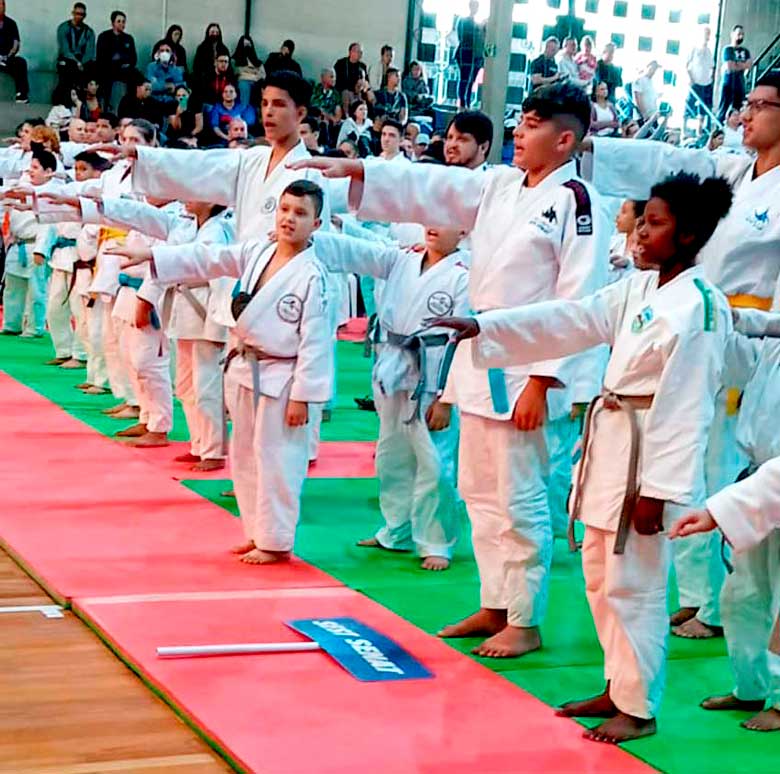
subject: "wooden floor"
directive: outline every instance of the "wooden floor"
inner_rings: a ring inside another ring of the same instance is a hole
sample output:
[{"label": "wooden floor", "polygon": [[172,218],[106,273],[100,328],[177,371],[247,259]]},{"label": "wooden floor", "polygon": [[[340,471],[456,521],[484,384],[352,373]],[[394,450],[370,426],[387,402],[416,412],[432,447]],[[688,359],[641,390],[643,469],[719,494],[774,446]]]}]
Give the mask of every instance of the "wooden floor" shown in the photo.
[{"label": "wooden floor", "polygon": [[[48,619],[37,613],[0,614],[0,774],[218,774],[233,770],[215,754],[159,700],[73,615],[66,611],[64,619]],[[47,595],[0,550],[0,606],[53,604]]]}]

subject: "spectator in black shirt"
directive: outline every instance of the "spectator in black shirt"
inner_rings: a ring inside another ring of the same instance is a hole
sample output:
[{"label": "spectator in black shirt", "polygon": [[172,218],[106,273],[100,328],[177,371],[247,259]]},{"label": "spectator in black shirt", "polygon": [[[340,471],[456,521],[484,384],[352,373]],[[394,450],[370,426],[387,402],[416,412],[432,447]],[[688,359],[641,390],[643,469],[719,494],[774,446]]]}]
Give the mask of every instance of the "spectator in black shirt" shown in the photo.
[{"label": "spectator in black shirt", "polygon": [[197,47],[193,62],[193,66],[192,70],[194,82],[201,82],[208,79],[214,71],[214,65],[218,50],[225,49],[222,39],[222,34],[220,25],[215,23],[210,23],[206,29],[203,41]]},{"label": "spectator in black shirt", "polygon": [[175,64],[183,70],[186,77],[189,73],[187,61],[187,54],[186,50],[181,43],[183,36],[183,31],[180,25],[174,24],[169,27],[166,33],[164,40],[170,47],[173,53],[175,60]]},{"label": "spectator in black shirt", "polygon": [[166,116],[162,104],[151,96],[151,83],[141,72],[136,72],[129,85],[129,91],[120,102],[118,115],[120,119],[125,118],[142,118],[156,126],[158,131],[162,129]]},{"label": "spectator in black shirt", "polygon": [[97,73],[100,79],[100,88],[106,110],[115,111],[120,101],[127,91],[127,83],[136,66],[137,60],[134,38],[125,32],[126,16],[123,11],[112,11],[111,16],[111,28],[102,32],[98,37],[96,51]]},{"label": "spectator in black shirt", "polygon": [[746,82],[745,75],[752,65],[751,55],[749,50],[742,45],[745,35],[743,25],[735,25],[731,32],[731,45],[723,47],[722,60],[724,64],[721,94],[718,116],[720,121],[724,122],[730,109],[742,109],[746,96]]},{"label": "spectator in black shirt", "polygon": [[264,65],[266,76],[274,72],[283,70],[295,72],[302,77],[302,70],[298,62],[292,58],[295,50],[295,45],[294,41],[288,39],[283,42],[279,52],[273,52],[269,54]]},{"label": "spectator in black shirt", "polygon": [[17,25],[14,20],[5,15],[6,7],[5,0],[0,0],[0,73],[6,72],[14,79],[16,96],[16,102],[23,103],[28,103],[29,90],[26,60],[18,55],[20,48],[20,37]]},{"label": "spectator in black shirt", "polygon": [[602,57],[597,64],[595,80],[596,83],[605,83],[608,88],[608,93],[607,98],[609,102],[615,102],[616,98],[616,89],[623,86],[622,75],[622,69],[613,63],[615,48],[614,43],[608,43],[604,46]]},{"label": "spectator in black shirt", "polygon": [[358,41],[350,44],[347,57],[343,57],[335,62],[334,67],[336,74],[336,90],[341,93],[343,110],[347,114],[349,106],[353,101],[362,99],[369,103],[374,103],[373,92],[369,84],[367,67],[362,60],[363,52],[362,46]]},{"label": "spectator in black shirt", "polygon": [[84,21],[87,14],[86,5],[82,2],[76,2],[73,7],[70,19],[60,24],[57,29],[57,43],[58,47],[57,62],[57,68],[61,83],[67,86],[78,86],[87,78],[91,76],[91,72],[94,68],[96,52],[96,44],[94,31]]},{"label": "spectator in black shirt", "polygon": [[476,0],[472,0],[469,4],[469,17],[456,17],[453,30],[457,36],[458,44],[453,58],[460,70],[460,77],[458,87],[458,97],[460,106],[465,109],[469,108],[471,102],[473,86],[479,71],[484,63],[485,31],[485,24],[477,22],[475,17],[479,9],[479,4]]},{"label": "spectator in black shirt", "polygon": [[531,63],[531,83],[534,89],[539,87],[544,86],[557,82],[560,78],[556,61],[555,56],[560,47],[560,43],[556,37],[552,36],[545,40],[544,52]]},{"label": "spectator in black shirt", "polygon": [[187,86],[179,86],[175,91],[176,111],[168,118],[169,122],[167,133],[168,147],[193,148],[198,146],[199,137],[204,130],[204,119],[201,105],[196,102]]},{"label": "spectator in black shirt", "polygon": [[408,102],[406,97],[402,92],[400,88],[400,73],[396,68],[390,67],[386,73],[387,84],[386,88],[378,90],[375,95],[375,106],[384,108],[385,114],[387,118],[392,119],[403,125],[406,123],[408,116]]}]

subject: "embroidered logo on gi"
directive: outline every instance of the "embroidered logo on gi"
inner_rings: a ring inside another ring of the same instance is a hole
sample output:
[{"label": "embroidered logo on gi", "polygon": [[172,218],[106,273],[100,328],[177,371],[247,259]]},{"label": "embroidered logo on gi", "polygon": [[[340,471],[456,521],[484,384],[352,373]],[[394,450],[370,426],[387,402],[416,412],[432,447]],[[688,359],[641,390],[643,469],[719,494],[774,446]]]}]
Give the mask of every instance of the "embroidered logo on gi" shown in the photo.
[{"label": "embroidered logo on gi", "polygon": [[276,210],[277,202],[275,197],[271,196],[266,199],[263,205],[262,209],[264,213],[268,214],[272,213]]},{"label": "embroidered logo on gi", "polygon": [[428,310],[433,314],[440,317],[451,314],[454,306],[454,299],[446,292],[442,291],[438,291],[431,294],[427,301]]},{"label": "embroidered logo on gi", "polygon": [[553,223],[557,224],[558,221],[556,212],[554,206],[550,206],[550,208],[542,212],[541,217],[545,218],[549,223],[553,224]]},{"label": "embroidered logo on gi", "polygon": [[280,299],[277,305],[277,312],[279,317],[284,321],[293,324],[297,323],[302,319],[303,303],[302,299],[294,294],[287,294]]},{"label": "embroidered logo on gi", "polygon": [[654,316],[652,308],[649,306],[643,309],[638,315],[636,315],[632,322],[631,329],[633,333],[639,333],[653,320]]},{"label": "embroidered logo on gi", "polygon": [[763,212],[759,212],[756,208],[747,218],[747,222],[751,224],[758,232],[763,232],[769,224],[769,208],[766,208]]}]

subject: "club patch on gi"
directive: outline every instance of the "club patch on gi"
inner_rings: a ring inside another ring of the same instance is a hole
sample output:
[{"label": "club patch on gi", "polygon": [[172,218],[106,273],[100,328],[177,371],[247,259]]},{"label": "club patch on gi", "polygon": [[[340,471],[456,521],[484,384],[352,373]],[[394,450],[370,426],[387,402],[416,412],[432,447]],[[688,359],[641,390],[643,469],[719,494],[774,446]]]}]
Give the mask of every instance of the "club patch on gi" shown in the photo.
[{"label": "club patch on gi", "polygon": [[632,322],[631,329],[633,333],[640,333],[654,318],[652,307],[648,306],[643,309],[639,314],[635,316]]},{"label": "club patch on gi", "polygon": [[276,198],[272,196],[266,199],[263,205],[262,210],[264,213],[269,214],[274,212],[276,208],[277,204]]},{"label": "club patch on gi", "polygon": [[432,314],[439,317],[451,314],[454,306],[454,301],[451,295],[444,291],[436,291],[430,295],[427,301],[427,308]]},{"label": "club patch on gi", "polygon": [[281,298],[277,304],[277,313],[280,319],[288,323],[294,324],[299,322],[302,318],[303,304],[303,300],[294,294],[287,294]]},{"label": "club patch on gi", "polygon": [[763,232],[769,224],[769,209],[768,207],[762,211],[756,209],[747,217],[747,221],[756,231]]}]

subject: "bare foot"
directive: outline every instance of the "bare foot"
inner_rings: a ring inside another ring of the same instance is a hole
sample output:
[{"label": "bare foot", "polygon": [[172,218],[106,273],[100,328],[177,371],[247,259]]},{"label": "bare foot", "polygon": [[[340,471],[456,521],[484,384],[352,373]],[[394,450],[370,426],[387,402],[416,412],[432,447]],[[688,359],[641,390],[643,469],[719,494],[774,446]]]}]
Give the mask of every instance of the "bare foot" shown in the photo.
[{"label": "bare foot", "polygon": [[71,358],[65,357],[56,357],[43,363],[48,366],[60,366]]},{"label": "bare foot", "polygon": [[204,459],[191,467],[191,471],[204,472],[220,470],[225,468],[225,461],[221,459]]},{"label": "bare foot", "polygon": [[738,698],[732,693],[726,695],[709,697],[703,700],[700,705],[703,709],[712,711],[731,710],[757,712],[763,710],[765,704],[765,700],[742,700]]},{"label": "bare foot", "polygon": [[682,607],[670,616],[670,626],[674,627],[679,626],[685,623],[689,620],[695,617],[699,609],[698,607]]},{"label": "bare foot", "polygon": [[97,395],[101,395],[108,394],[111,390],[98,386],[94,385],[90,385],[83,389],[84,394]]},{"label": "bare foot", "polygon": [[249,564],[255,564],[262,565],[289,561],[292,552],[286,551],[267,551],[255,548],[241,557],[240,561]]},{"label": "bare foot", "polygon": [[774,708],[770,708],[759,713],[753,717],[741,723],[741,726],[749,730],[766,732],[773,731],[780,731],[780,710]]},{"label": "bare foot", "polygon": [[422,569],[437,572],[443,571],[449,569],[450,565],[450,560],[443,557],[435,556],[430,556],[422,558],[421,567]]},{"label": "bare foot", "polygon": [[235,490],[233,489],[229,489],[231,490],[225,490],[219,493],[221,497],[232,498],[236,498]]},{"label": "bare foot", "polygon": [[482,608],[480,610],[455,624],[444,627],[437,635],[442,638],[457,638],[495,635],[507,626],[507,610],[501,610]]},{"label": "bare foot", "polygon": [[187,453],[174,457],[173,461],[180,463],[190,463],[190,464],[198,462],[201,460],[200,456],[191,454],[192,453]]},{"label": "bare foot", "polygon": [[108,415],[112,415],[117,412],[128,408],[128,404],[124,401],[114,406],[101,410],[101,413]]},{"label": "bare foot", "polygon": [[657,730],[655,718],[646,719],[638,718],[621,712],[594,728],[584,732],[583,736],[587,739],[610,744],[615,744],[655,734]]},{"label": "bare foot", "polygon": [[60,368],[67,370],[71,370],[80,369],[86,368],[86,361],[82,361],[74,358],[71,358],[61,364]]},{"label": "bare foot", "polygon": [[139,436],[132,438],[126,443],[138,448],[151,448],[166,447],[170,445],[167,434],[163,432],[147,432]]},{"label": "bare foot", "polygon": [[518,657],[541,648],[541,638],[537,627],[530,627],[524,628],[507,625],[503,630],[486,640],[479,646],[473,649],[471,653],[488,658],[507,658]]},{"label": "bare foot", "polygon": [[672,629],[672,634],[677,637],[700,640],[714,638],[723,636],[723,631],[722,627],[710,626],[693,617],[683,624]]},{"label": "bare foot", "polygon": [[608,718],[616,716],[619,711],[610,698],[608,693],[608,689],[605,689],[604,693],[584,700],[567,702],[557,709],[555,715],[566,717],[601,717]]},{"label": "bare foot", "polygon": [[147,430],[147,425],[140,423],[136,424],[116,432],[114,435],[121,438],[133,438],[140,437],[146,434]]},{"label": "bare foot", "polygon": [[89,383],[88,382],[85,382],[75,385],[75,388],[81,390],[85,390],[93,386]]},{"label": "bare foot", "polygon": [[135,406],[129,406],[119,411],[115,412],[109,415],[115,419],[129,419],[138,418],[140,415],[140,411],[139,407]]},{"label": "bare foot", "polygon": [[254,549],[255,549],[255,545],[253,541],[249,541],[249,542],[233,547],[230,552],[234,554],[238,554],[242,555],[248,553]]},{"label": "bare foot", "polygon": [[374,537],[358,541],[356,545],[360,547],[376,548],[390,552],[403,553],[408,553],[410,549],[405,549],[389,548],[383,545]]}]

